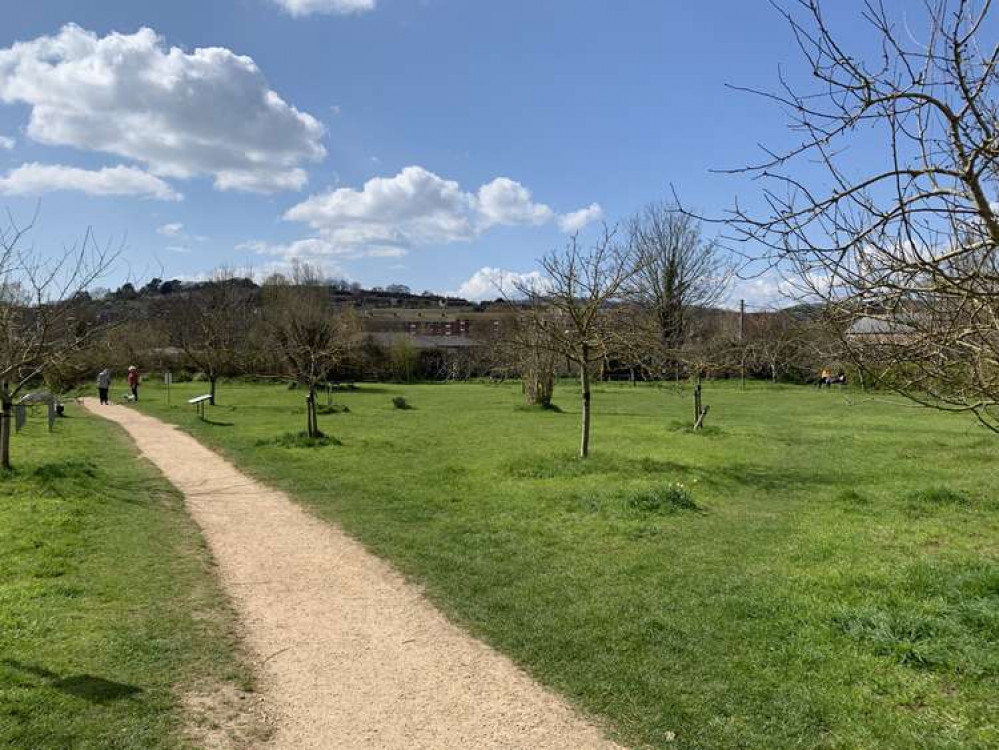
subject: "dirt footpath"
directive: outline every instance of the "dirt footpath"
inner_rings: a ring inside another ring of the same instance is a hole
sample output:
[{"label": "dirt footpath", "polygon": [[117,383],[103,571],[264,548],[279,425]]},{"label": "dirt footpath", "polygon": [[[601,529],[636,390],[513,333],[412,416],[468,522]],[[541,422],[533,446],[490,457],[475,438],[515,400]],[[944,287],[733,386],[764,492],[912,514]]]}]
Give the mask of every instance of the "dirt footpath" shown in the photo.
[{"label": "dirt footpath", "polygon": [[169,425],[124,406],[101,406],[88,398],[85,408],[126,428],[142,452],[184,494],[190,513],[201,527],[220,570],[221,579],[239,614],[246,644],[256,663],[263,706],[276,731],[268,747],[359,750],[365,748],[497,748],[550,749],[619,748],[577,715],[559,697],[537,685],[507,659],[452,625],[395,571],[335,527],[306,513],[285,495],[257,483],[191,437]]}]

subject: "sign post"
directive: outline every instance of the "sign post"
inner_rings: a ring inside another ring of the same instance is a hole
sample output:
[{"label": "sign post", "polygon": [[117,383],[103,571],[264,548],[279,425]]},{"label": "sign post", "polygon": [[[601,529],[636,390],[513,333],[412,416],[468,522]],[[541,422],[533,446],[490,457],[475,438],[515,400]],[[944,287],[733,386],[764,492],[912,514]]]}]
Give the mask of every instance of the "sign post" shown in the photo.
[{"label": "sign post", "polygon": [[169,406],[171,402],[171,395],[172,373],[168,371],[164,373],[164,384],[166,385],[167,393],[167,402]]}]

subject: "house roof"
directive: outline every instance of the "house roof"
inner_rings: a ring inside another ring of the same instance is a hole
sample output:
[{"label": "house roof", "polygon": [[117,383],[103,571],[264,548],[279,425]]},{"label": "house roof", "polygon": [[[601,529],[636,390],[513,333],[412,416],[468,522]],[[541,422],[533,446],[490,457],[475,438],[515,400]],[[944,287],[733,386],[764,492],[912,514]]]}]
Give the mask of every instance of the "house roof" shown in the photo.
[{"label": "house roof", "polygon": [[911,332],[913,327],[901,322],[868,316],[864,316],[854,321],[847,331],[847,335],[890,335]]}]

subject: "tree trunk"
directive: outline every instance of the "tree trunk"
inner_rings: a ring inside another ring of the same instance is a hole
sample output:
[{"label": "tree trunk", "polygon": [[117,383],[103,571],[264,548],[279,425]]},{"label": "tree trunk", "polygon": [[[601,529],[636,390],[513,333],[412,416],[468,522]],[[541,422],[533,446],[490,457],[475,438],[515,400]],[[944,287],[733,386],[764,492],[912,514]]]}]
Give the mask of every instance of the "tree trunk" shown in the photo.
[{"label": "tree trunk", "polygon": [[0,411],[0,469],[7,470],[11,470],[10,451],[10,438],[13,427],[13,403],[12,398],[9,393],[8,386],[4,384],[0,393],[0,403],[2,403],[2,411]]},{"label": "tree trunk", "polygon": [[210,387],[210,393],[209,404],[213,406],[216,404],[216,387],[217,377],[209,377]]},{"label": "tree trunk", "polygon": [[588,347],[583,345],[580,370],[582,405],[581,430],[580,457],[586,458],[589,452],[591,408],[590,374],[588,368]]},{"label": "tree trunk", "polygon": [[307,397],[307,433],[310,438],[319,438],[319,433],[318,422],[316,408],[315,387],[310,384],[309,393]]}]

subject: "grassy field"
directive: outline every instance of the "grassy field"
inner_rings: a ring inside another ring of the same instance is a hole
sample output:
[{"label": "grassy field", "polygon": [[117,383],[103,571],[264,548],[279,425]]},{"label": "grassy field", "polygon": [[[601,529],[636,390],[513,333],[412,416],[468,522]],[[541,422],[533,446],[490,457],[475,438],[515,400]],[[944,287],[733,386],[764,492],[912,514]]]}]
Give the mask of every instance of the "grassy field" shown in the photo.
[{"label": "grassy field", "polygon": [[230,709],[213,699],[248,686],[249,674],[237,654],[230,613],[216,586],[206,551],[176,492],[148,465],[140,461],[123,433],[72,405],[52,436],[48,434],[39,415],[12,441],[17,471],[0,478],[0,746],[23,748],[160,748],[199,744],[181,724],[184,699],[200,696],[204,722],[216,720],[215,709]]},{"label": "grassy field", "polygon": [[[999,746],[999,440],[967,419],[871,399],[860,393],[753,384],[747,391],[709,382],[704,401],[712,407],[706,432],[689,433],[690,394],[650,387],[598,386],[595,391],[593,457],[584,464],[574,458],[578,419],[575,391],[565,385],[555,396],[565,413],[523,411],[517,385],[364,386],[335,397],[349,412],[322,416],[320,425],[343,444],[303,448],[291,434],[304,427],[303,393],[277,386],[225,385],[205,424],[180,399],[202,391],[203,384],[175,386],[170,407],[162,389],[146,387],[141,408],[182,425],[257,476],[286,489],[324,518],[332,519],[416,580],[451,617],[511,656],[633,745],[669,748],[967,748]],[[398,411],[390,401],[404,395],[414,408]],[[696,509],[672,502],[690,495]]]}]

